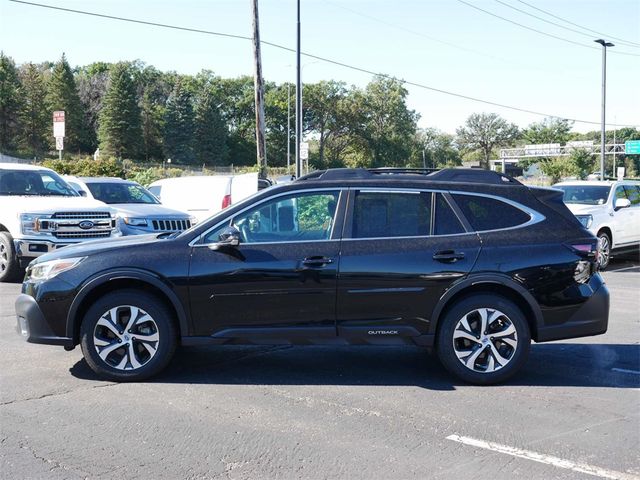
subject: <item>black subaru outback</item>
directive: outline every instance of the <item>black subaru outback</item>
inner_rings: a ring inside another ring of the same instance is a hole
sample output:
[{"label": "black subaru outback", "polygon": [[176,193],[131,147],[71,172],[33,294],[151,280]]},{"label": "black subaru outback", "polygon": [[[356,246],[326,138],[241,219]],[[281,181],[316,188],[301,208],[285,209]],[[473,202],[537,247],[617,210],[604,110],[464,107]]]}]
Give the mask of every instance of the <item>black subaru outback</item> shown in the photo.
[{"label": "black subaru outback", "polygon": [[526,187],[508,176],[489,171],[450,169],[440,171],[339,169],[316,172],[286,185],[268,188],[182,233],[131,237],[72,246],[38,258],[28,267],[21,294],[16,302],[19,329],[29,342],[60,345],[69,350],[80,344],[88,365],[102,377],[118,381],[138,381],[159,373],[170,361],[177,345],[269,344],[414,345],[435,348],[445,368],[465,381],[484,385],[503,381],[518,371],[526,361],[530,343],[601,334],[608,328],[609,294],[597,269],[597,241],[564,206],[561,191]]}]

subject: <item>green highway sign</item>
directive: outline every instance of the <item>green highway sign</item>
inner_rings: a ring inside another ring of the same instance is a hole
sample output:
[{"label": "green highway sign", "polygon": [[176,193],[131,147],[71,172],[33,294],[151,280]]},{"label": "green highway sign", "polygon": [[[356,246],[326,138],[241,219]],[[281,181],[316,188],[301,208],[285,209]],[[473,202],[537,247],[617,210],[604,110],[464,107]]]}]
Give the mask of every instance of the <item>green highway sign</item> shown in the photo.
[{"label": "green highway sign", "polygon": [[640,154],[640,140],[631,140],[625,142],[625,154]]}]

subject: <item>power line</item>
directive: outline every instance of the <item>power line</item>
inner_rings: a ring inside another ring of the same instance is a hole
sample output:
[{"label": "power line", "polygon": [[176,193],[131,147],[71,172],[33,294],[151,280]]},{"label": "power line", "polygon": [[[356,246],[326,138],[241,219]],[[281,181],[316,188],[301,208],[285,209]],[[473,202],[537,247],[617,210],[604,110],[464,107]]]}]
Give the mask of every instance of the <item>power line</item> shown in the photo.
[{"label": "power line", "polygon": [[[451,96],[507,109],[540,116],[560,118],[579,123],[600,125],[600,122],[569,118],[562,116],[530,110],[444,90],[419,83],[401,79],[394,76],[373,71],[309,53],[300,52],[306,57],[367,74],[398,81],[404,84]],[[157,27],[236,39],[252,41],[252,37],[180,26],[147,21],[86,11],[72,9],[21,0],[9,0],[11,2],[77,14]],[[261,43],[272,47],[294,53],[297,50],[282,45],[267,41],[261,39]],[[639,125],[609,124],[610,126],[627,127],[639,127]]]},{"label": "power line", "polygon": [[[501,0],[494,0],[498,3],[521,13],[537,19],[544,22],[555,26],[578,34],[593,39],[593,35],[579,30],[574,29],[546,19],[542,17],[532,14],[509,4]],[[625,44],[632,48],[640,48],[640,46],[636,46],[631,44]]]},{"label": "power line", "polygon": [[[530,27],[512,20],[483,9],[464,0],[459,0],[457,1],[469,7],[504,21],[518,26],[527,30],[571,44],[590,49],[599,50],[600,48],[598,47],[587,45],[562,37]],[[618,55],[640,56],[640,54],[636,54],[628,52],[612,51]]]},{"label": "power line", "polygon": [[604,37],[622,42],[636,46],[640,46],[640,44],[638,43],[626,40],[596,31],[580,25],[575,23],[553,14],[547,11],[530,4],[522,0],[517,0],[518,2],[523,4],[533,9],[541,12],[552,17],[572,25],[583,29]]}]

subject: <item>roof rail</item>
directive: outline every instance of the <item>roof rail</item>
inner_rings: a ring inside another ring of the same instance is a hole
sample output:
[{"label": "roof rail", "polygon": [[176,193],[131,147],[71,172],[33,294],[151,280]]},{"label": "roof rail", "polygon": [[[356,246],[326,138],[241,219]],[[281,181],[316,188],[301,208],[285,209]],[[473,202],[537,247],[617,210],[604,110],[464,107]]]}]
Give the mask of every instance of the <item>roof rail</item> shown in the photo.
[{"label": "roof rail", "polygon": [[521,185],[520,182],[507,175],[493,171],[481,169],[467,168],[427,169],[415,168],[374,168],[370,169],[358,168],[338,168],[334,169],[319,170],[301,177],[296,181],[313,180],[325,181],[332,180],[347,180],[380,178],[380,175],[388,176],[397,175],[421,175],[424,180],[433,181],[489,184],[506,185]]}]

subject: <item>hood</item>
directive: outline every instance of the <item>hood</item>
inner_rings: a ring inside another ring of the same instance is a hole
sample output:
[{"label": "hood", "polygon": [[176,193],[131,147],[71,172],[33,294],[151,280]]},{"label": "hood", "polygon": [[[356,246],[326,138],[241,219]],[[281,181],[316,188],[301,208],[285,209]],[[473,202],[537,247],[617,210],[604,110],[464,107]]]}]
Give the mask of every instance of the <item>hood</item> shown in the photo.
[{"label": "hood", "polygon": [[42,196],[35,196],[27,195],[25,196],[0,196],[0,202],[5,205],[14,205],[18,208],[20,212],[29,213],[52,213],[56,211],[73,211],[90,209],[98,211],[114,211],[110,207],[99,201],[82,197]]},{"label": "hood", "polygon": [[86,241],[65,247],[38,257],[32,263],[36,264],[56,259],[78,257],[82,257],[98,253],[129,246],[152,245],[158,243],[167,241],[166,237],[161,234],[156,233],[152,234],[127,236],[97,240]]},{"label": "hood", "polygon": [[606,207],[603,205],[590,205],[570,203],[566,203],[567,208],[575,215],[585,215],[590,214],[594,215],[603,213],[606,211]]},{"label": "hood", "polygon": [[160,204],[136,204],[129,203],[125,204],[109,204],[108,206],[115,210],[120,217],[156,217],[179,218],[189,219],[190,215],[184,212],[177,210],[168,208]]}]

